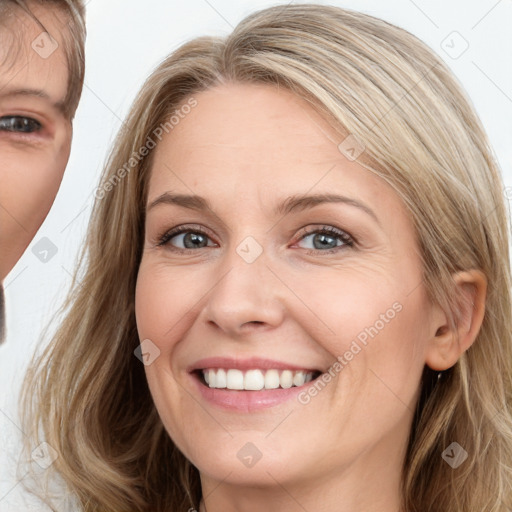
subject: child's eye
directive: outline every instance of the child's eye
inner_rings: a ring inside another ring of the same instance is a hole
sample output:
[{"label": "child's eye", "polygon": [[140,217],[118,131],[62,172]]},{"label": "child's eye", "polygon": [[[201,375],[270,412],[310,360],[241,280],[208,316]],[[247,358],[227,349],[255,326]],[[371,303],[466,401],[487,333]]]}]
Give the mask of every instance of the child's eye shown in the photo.
[{"label": "child's eye", "polygon": [[31,133],[40,130],[42,126],[39,122],[31,118],[20,116],[6,116],[0,118],[0,131],[14,132],[25,133]]}]

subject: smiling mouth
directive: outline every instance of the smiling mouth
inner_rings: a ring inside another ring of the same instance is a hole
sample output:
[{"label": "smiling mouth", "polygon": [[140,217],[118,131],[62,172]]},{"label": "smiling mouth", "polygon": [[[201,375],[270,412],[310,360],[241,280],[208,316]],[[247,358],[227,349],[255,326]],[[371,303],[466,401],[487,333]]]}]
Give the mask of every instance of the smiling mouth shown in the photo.
[{"label": "smiling mouth", "polygon": [[237,391],[254,391],[280,389],[288,389],[292,387],[298,387],[308,383],[317,378],[321,375],[322,371],[300,371],[269,369],[265,370],[259,369],[253,369],[245,371],[234,369],[210,368],[199,370],[194,372],[198,377],[202,384],[210,388],[223,389]]}]

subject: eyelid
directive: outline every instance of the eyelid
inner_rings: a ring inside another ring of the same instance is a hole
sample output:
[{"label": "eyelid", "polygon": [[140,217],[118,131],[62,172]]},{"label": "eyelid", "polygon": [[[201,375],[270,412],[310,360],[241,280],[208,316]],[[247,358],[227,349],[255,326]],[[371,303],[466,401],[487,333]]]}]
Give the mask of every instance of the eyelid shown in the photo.
[{"label": "eyelid", "polygon": [[50,106],[46,108],[42,106],[32,105],[31,106],[18,104],[17,102],[12,102],[12,104],[5,103],[3,106],[0,101],[0,118],[9,117],[24,117],[33,119],[41,124],[47,130],[49,135],[53,135],[55,131],[55,128],[60,119],[58,113]]},{"label": "eyelid", "polygon": [[346,243],[358,244],[357,239],[350,233],[346,230],[337,227],[328,223],[321,224],[311,224],[303,228],[299,232],[298,237],[298,241],[302,240],[307,236],[314,234],[321,233],[328,233],[328,234],[342,239]]},{"label": "eyelid", "polygon": [[[169,241],[171,239],[185,232],[196,232],[204,235],[211,239],[213,238],[210,232],[205,228],[199,225],[181,224],[183,225],[178,225],[165,231],[156,237],[156,246],[165,246]],[[181,248],[175,248],[178,250]]]}]

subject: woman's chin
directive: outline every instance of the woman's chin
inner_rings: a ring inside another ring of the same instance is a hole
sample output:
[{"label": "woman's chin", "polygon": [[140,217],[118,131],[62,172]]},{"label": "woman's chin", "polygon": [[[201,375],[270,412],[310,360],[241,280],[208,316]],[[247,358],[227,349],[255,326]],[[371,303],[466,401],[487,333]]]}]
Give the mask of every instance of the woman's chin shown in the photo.
[{"label": "woman's chin", "polygon": [[223,449],[219,450],[219,442],[199,443],[194,446],[201,447],[186,455],[203,477],[234,485],[267,486],[271,485],[275,486],[276,480],[282,482],[301,478],[301,474],[307,474],[307,462],[297,455],[301,453],[300,444],[294,449],[292,445],[285,448],[275,445],[267,439],[260,435],[260,440],[250,441],[247,436],[238,436],[223,444]]},{"label": "woman's chin", "polygon": [[234,454],[234,457],[223,457],[219,459],[218,454],[215,450],[211,450],[211,456],[206,456],[200,459],[200,465],[196,466],[200,473],[202,480],[210,480],[221,482],[225,485],[275,488],[277,481],[281,484],[288,484],[295,481],[299,481],[306,473],[306,468],[301,468],[300,460],[293,457],[286,459],[279,459],[279,457],[266,454],[250,453],[255,449],[249,446],[244,454]]}]

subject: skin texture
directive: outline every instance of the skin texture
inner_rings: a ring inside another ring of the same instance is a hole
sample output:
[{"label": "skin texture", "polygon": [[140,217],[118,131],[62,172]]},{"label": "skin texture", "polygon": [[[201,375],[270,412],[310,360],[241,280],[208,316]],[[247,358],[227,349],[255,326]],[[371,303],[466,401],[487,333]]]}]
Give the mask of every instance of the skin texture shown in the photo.
[{"label": "skin texture", "polygon": [[[69,156],[72,134],[71,122],[64,114],[60,105],[66,96],[68,80],[68,70],[63,41],[67,26],[64,14],[55,9],[46,9],[30,5],[34,14],[53,36],[59,47],[48,56],[46,52],[52,43],[37,39],[38,54],[30,45],[44,31],[30,16],[17,10],[10,15],[9,21],[3,22],[0,28],[0,153],[1,157],[0,174],[0,282],[9,273],[30,243],[48,213],[58,191]],[[24,133],[20,129],[12,130],[12,116],[38,121],[40,127],[28,120],[30,132]],[[15,94],[20,90],[35,90],[41,92],[34,94]]]},{"label": "skin texture", "polygon": [[[172,439],[199,470],[208,512],[272,510],[282,512],[305,510],[352,512],[397,512],[399,508],[399,477],[423,367],[449,368],[472,342],[482,320],[485,279],[476,271],[460,275],[461,290],[478,305],[467,313],[456,344],[442,311],[428,302],[412,224],[398,196],[383,180],[339,153],[340,136],[305,101],[286,90],[255,84],[226,84],[195,95],[198,104],[157,146],[148,193],[147,205],[166,192],[201,195],[210,201],[213,209],[202,212],[164,203],[147,209],[145,245],[136,288],[136,314],[140,340],[149,339],[160,349],[160,356],[145,368],[150,389],[161,418]],[[227,412],[207,403],[191,384],[187,368],[199,359],[216,356],[241,357],[257,356],[327,370],[365,328],[371,326],[396,302],[403,307],[307,406],[295,400],[258,412]],[[373,210],[378,222],[358,207],[330,202],[282,216],[271,211],[288,196],[332,192],[358,200]],[[171,228],[185,224],[207,230],[203,244],[182,254],[171,249],[186,248],[182,234],[159,246],[159,238]],[[323,226],[333,226],[356,239],[353,247],[334,237],[323,250],[317,234],[304,235],[302,228],[321,230]],[[235,249],[246,236],[252,236],[264,251],[252,264],[242,259]],[[247,442],[253,443],[263,456],[251,469],[243,466],[236,454]],[[326,255],[326,249],[337,247],[337,252]]]}]

